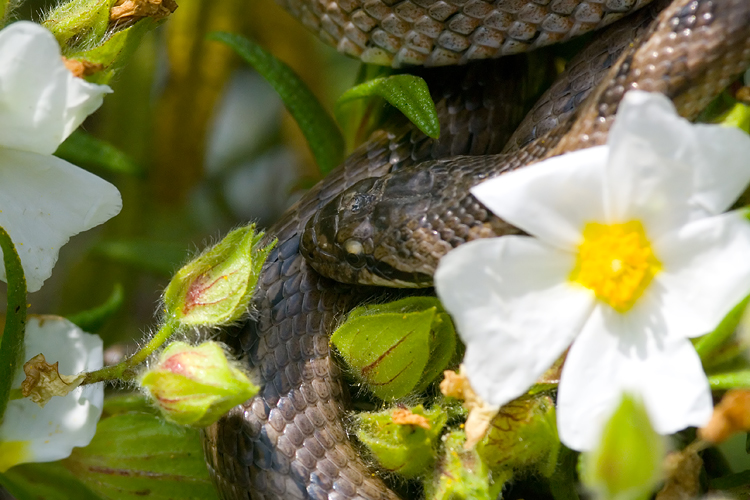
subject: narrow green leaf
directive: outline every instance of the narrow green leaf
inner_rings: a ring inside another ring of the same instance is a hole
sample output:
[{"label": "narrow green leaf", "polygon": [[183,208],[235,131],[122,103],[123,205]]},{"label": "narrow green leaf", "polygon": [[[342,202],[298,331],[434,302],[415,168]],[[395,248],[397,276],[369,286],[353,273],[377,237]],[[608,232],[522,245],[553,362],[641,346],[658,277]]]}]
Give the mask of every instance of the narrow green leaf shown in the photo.
[{"label": "narrow green leaf", "polygon": [[96,171],[102,171],[141,177],[145,177],[145,169],[124,153],[109,143],[93,136],[79,129],[73,132],[60,146],[55,153],[56,156],[83,168]]},{"label": "narrow green leaf", "polygon": [[259,73],[278,93],[285,105],[297,122],[305,137],[320,169],[324,174],[329,172],[343,160],[344,142],[341,132],[335,122],[306,85],[292,69],[254,42],[239,35],[221,32],[210,33],[208,38],[228,45]]},{"label": "narrow green leaf", "polygon": [[27,305],[26,301],[27,291],[26,282],[20,258],[10,237],[6,231],[0,227],[0,246],[2,250],[8,285],[7,290],[7,300],[6,319],[2,339],[0,339],[0,421],[1,423],[9,399],[12,381],[17,370],[23,362],[24,339]]},{"label": "narrow green leaf", "polygon": [[741,371],[711,375],[707,376],[712,390],[746,389],[750,387],[750,370]]},{"label": "narrow green leaf", "polygon": [[97,333],[109,318],[119,310],[124,301],[124,291],[122,285],[117,283],[107,300],[102,304],[94,308],[73,314],[65,317],[70,321],[78,326],[83,330],[90,333]]},{"label": "narrow green leaf", "polygon": [[339,108],[344,104],[353,100],[374,96],[382,97],[390,104],[398,109],[423,132],[433,138],[438,138],[440,133],[440,126],[435,105],[431,97],[428,86],[422,78],[412,75],[403,74],[370,80],[346,91],[338,100],[336,104],[336,113],[339,114]]},{"label": "narrow green leaf", "polygon": [[199,431],[167,423],[150,413],[130,412],[114,415],[99,422],[95,436],[88,446],[74,449],[70,457],[62,463],[85,484],[103,498],[117,500],[142,499],[165,500],[178,498],[188,500],[215,500],[217,496],[204,461]]},{"label": "narrow green leaf", "polygon": [[750,295],[744,299],[731,310],[719,324],[714,331],[699,338],[695,345],[695,349],[700,357],[704,362],[720,347],[731,337],[737,327],[750,300]]},{"label": "narrow green leaf", "polygon": [[58,462],[50,463],[35,463],[23,464],[12,468],[5,473],[0,475],[0,484],[17,500],[101,500],[101,498],[80,481],[69,471]]},{"label": "narrow green leaf", "polygon": [[171,276],[187,258],[188,252],[184,244],[171,242],[158,242],[147,240],[131,239],[133,240],[112,240],[104,241],[94,246],[92,252],[117,262],[131,265],[137,268],[167,276]]}]

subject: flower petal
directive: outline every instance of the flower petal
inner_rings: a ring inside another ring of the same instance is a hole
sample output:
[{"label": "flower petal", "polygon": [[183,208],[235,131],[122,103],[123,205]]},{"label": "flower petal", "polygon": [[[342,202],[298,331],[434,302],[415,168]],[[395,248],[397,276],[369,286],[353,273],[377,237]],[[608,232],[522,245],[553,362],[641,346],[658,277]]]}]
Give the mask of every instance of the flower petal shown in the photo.
[{"label": "flower petal", "polygon": [[[22,462],[40,462],[58,460],[68,456],[74,446],[86,446],[93,437],[103,406],[103,383],[91,386],[79,387],[64,397],[53,397],[43,409],[28,399],[10,401],[0,428],[0,449],[14,452],[15,457],[5,456],[2,461],[0,471]],[[52,316],[30,316],[26,327],[25,356],[27,360],[41,352],[51,364],[58,360],[60,373],[70,375],[101,368],[103,364],[103,345],[99,336],[87,334],[65,319]],[[14,387],[19,387],[25,375],[20,370],[14,378]]]},{"label": "flower petal", "polygon": [[580,244],[585,223],[604,220],[602,166],[607,162],[608,148],[603,146],[583,150],[548,159],[532,166],[507,173],[478,185],[471,190],[473,195],[499,217],[550,244],[563,249],[571,249]]},{"label": "flower petal", "polygon": [[567,276],[573,268],[575,257],[527,237],[507,236],[467,243],[448,253],[440,262],[435,275],[435,286],[441,300],[454,319],[458,330],[467,347],[463,364],[473,389],[486,402],[493,405],[501,405],[522,394],[563,353],[582,326],[593,305],[593,296],[588,290],[568,283]]},{"label": "flower petal", "polygon": [[[56,261],[59,249],[72,236],[102,223],[119,213],[122,204],[119,192],[113,185],[56,157],[0,148],[0,225],[7,230],[15,244],[23,265],[29,292],[37,291],[49,276]],[[5,280],[5,269],[0,265],[0,279]]]},{"label": "flower petal", "polygon": [[633,91],[627,93],[620,106],[608,140],[611,152],[606,178],[607,217],[612,222],[642,221],[652,238],[687,222],[723,212],[736,200],[750,181],[750,137],[738,129],[713,125],[694,125],[679,116],[670,100],[661,94]]},{"label": "flower petal", "polygon": [[0,146],[43,154],[52,154],[63,140],[91,113],[101,105],[105,93],[112,92],[108,86],[96,85],[75,77],[64,66],[57,41],[49,31],[34,23],[22,21],[13,24],[0,31]]},{"label": "flower petal", "polygon": [[596,445],[606,421],[616,409],[623,392],[639,395],[643,400],[655,430],[662,434],[670,434],[689,426],[703,426],[712,414],[712,402],[710,388],[699,359],[691,343],[685,339],[653,335],[641,326],[649,320],[643,313],[647,309],[621,314],[605,306],[596,307],[581,334],[570,349],[563,369],[558,394],[558,428],[562,442],[575,450],[590,450]]},{"label": "flower petal", "polygon": [[690,223],[676,231],[668,234],[653,243],[653,247],[664,268],[654,278],[659,292],[658,305],[668,331],[673,331],[683,337],[695,337],[712,331],[733,307],[750,293],[750,224],[743,211],[736,211]]}]

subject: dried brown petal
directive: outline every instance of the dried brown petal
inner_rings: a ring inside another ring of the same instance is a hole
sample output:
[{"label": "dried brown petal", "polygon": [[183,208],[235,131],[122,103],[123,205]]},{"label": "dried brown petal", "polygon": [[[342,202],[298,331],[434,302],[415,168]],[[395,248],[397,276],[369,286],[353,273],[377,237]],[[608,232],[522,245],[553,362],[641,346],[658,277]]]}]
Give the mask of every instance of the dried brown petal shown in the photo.
[{"label": "dried brown petal", "polygon": [[80,385],[83,380],[83,375],[71,376],[67,376],[59,374],[57,361],[53,366],[47,363],[43,354],[39,354],[25,363],[23,368],[27,378],[21,383],[21,390],[24,397],[27,397],[42,407],[54,396],[64,396]]},{"label": "dried brown petal", "polygon": [[177,7],[177,3],[173,0],[118,0],[112,8],[110,12],[110,21],[114,21],[121,20],[126,18],[130,19],[134,18],[151,17],[155,19],[162,19],[170,15]]},{"label": "dried brown petal", "polygon": [[483,438],[487,431],[493,417],[497,414],[499,407],[487,403],[480,398],[474,391],[465,375],[462,374],[463,368],[461,366],[458,373],[448,370],[444,372],[445,379],[440,384],[440,391],[446,396],[464,400],[464,405],[470,412],[465,424],[465,430],[467,439],[464,445],[465,449],[471,449]]},{"label": "dried brown petal", "polygon": [[82,78],[96,73],[104,69],[103,64],[94,63],[87,61],[73,59],[69,59],[62,57],[65,66],[75,77]]},{"label": "dried brown petal", "polygon": [[723,442],[735,433],[750,431],[750,391],[746,390],[730,390],[725,395],[719,404],[714,408],[714,412],[708,424],[699,430],[699,437],[703,440],[715,444]]},{"label": "dried brown petal", "polygon": [[412,425],[420,427],[428,431],[431,427],[429,421],[425,416],[412,413],[409,409],[404,408],[399,408],[392,412],[392,422],[399,425]]}]

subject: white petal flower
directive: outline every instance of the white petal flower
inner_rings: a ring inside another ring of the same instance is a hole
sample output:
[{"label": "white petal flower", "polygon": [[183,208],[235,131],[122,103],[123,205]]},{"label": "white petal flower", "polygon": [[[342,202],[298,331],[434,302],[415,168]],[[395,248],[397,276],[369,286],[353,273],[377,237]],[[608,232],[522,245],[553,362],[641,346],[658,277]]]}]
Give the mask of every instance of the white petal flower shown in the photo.
[{"label": "white petal flower", "polygon": [[464,244],[441,260],[434,279],[439,296],[454,318],[467,348],[464,367],[474,389],[488,403],[501,405],[522,394],[572,344],[561,374],[558,398],[559,433],[565,445],[580,450],[591,449],[624,390],[642,397],[656,430],[664,434],[707,423],[712,411],[710,388],[698,357],[688,339],[708,333],[750,290],[750,222],[740,211],[723,214],[750,181],[750,137],[735,128],[691,124],[677,115],[670,101],[663,95],[634,91],[625,96],[606,145],[560,156],[480,184],[471,192],[493,212],[536,238],[513,236]]},{"label": "white petal flower", "polygon": [[[64,66],[58,44],[51,33],[39,25],[29,22],[17,22],[0,31],[0,225],[10,234],[20,255],[30,292],[36,291],[50,275],[60,248],[72,236],[102,223],[117,214],[121,208],[120,194],[114,186],[93,175],[51,155],[65,138],[91,113],[101,105],[104,94],[112,91],[109,87],[89,83],[72,75]],[[0,279],[6,280],[4,268],[0,265]]]},{"label": "white petal flower", "polygon": [[[31,462],[44,462],[58,460],[69,456],[74,447],[86,446],[92,440],[103,406],[103,383],[76,388],[64,397],[54,397],[42,408],[28,399],[11,400],[0,425],[0,473],[17,464]],[[64,318],[49,316],[31,316],[27,323],[25,341],[25,361],[42,352],[50,363],[59,362],[60,374],[72,375],[101,368],[103,364],[103,346],[100,337],[84,332]],[[25,377],[22,369],[14,378],[13,388],[19,388]]]}]

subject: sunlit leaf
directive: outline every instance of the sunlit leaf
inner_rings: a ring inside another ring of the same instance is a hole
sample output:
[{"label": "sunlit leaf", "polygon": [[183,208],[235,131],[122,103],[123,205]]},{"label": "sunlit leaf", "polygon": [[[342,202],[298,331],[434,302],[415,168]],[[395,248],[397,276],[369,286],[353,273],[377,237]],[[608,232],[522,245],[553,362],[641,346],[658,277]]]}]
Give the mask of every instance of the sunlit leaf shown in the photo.
[{"label": "sunlit leaf", "polygon": [[17,500],[100,500],[101,498],[92,491],[57,461],[50,463],[32,463],[19,465],[0,475],[0,484]]},{"label": "sunlit leaf", "polygon": [[91,170],[130,175],[141,177],[145,176],[145,169],[126,154],[106,141],[94,137],[80,129],[73,132],[60,146],[55,153],[55,155],[78,166]]},{"label": "sunlit leaf", "polygon": [[398,109],[425,134],[433,138],[438,138],[440,133],[440,126],[435,105],[431,97],[428,86],[422,78],[412,75],[402,74],[381,78],[377,78],[358,85],[345,92],[338,100],[336,104],[337,111],[344,104],[353,100],[373,96],[379,96]]},{"label": "sunlit leaf", "polygon": [[177,498],[191,500],[214,500],[217,496],[204,461],[199,432],[167,423],[151,413],[127,412],[104,418],[98,423],[96,436],[88,446],[74,449],[73,454],[62,462],[81,481],[103,498],[115,500],[142,499],[164,500]]},{"label": "sunlit leaf", "polygon": [[7,303],[5,323],[2,338],[0,342],[0,422],[6,409],[15,373],[23,362],[24,339],[27,305],[27,291],[26,282],[20,258],[10,237],[4,228],[0,228],[0,248],[2,248],[3,258],[7,279]]},{"label": "sunlit leaf", "polygon": [[106,322],[109,318],[119,310],[124,301],[124,291],[122,285],[117,283],[112,292],[105,302],[97,307],[70,315],[65,318],[78,326],[83,330],[90,333],[96,333]]},{"label": "sunlit leaf", "polygon": [[322,172],[327,173],[340,163],[343,158],[344,142],[342,135],[337,125],[303,81],[285,64],[254,42],[239,35],[221,32],[213,32],[208,38],[227,44],[272,85],[300,127]]}]

